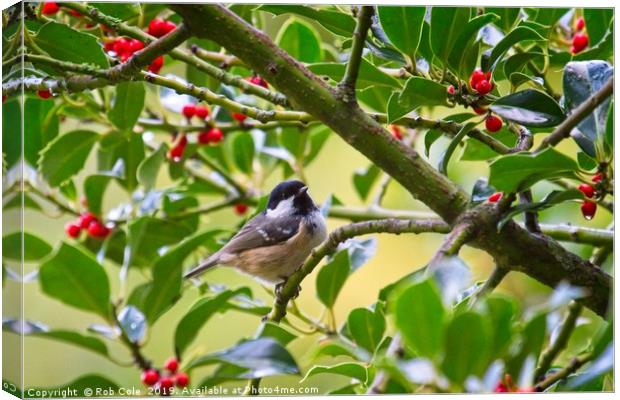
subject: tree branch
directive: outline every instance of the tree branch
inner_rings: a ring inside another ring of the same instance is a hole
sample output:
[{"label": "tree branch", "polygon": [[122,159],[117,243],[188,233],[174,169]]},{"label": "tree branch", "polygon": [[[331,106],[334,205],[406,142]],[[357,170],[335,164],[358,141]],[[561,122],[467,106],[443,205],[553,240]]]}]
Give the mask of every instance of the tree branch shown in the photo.
[{"label": "tree branch", "polygon": [[549,146],[554,146],[564,139],[568,137],[573,129],[584,119],[594,111],[594,109],[612,95],[613,91],[613,77],[612,77],[595,93],[576,108],[571,115],[564,120],[552,133],[543,140],[535,152],[539,152]]},{"label": "tree branch", "polygon": [[587,363],[592,361],[593,357],[592,353],[586,353],[586,354],[573,358],[568,365],[564,368],[548,376],[534,387],[537,392],[542,392],[547,389],[560,380],[564,379]]},{"label": "tree branch", "polygon": [[314,249],[312,253],[300,268],[292,275],[288,279],[276,297],[273,307],[267,318],[275,322],[279,322],[286,314],[286,308],[290,300],[297,294],[299,286],[303,279],[312,272],[323,258],[336,250],[339,244],[349,239],[354,237],[371,233],[392,233],[392,234],[433,232],[442,231],[445,225],[441,220],[406,220],[388,219],[386,220],[376,220],[346,225],[336,229],[332,232],[324,243]]},{"label": "tree branch", "polygon": [[342,79],[338,86],[346,103],[356,103],[355,88],[360,66],[362,59],[362,55],[366,38],[370,27],[372,23],[372,17],[374,13],[374,6],[362,6],[360,9],[355,30],[353,33],[353,42],[350,56]]}]

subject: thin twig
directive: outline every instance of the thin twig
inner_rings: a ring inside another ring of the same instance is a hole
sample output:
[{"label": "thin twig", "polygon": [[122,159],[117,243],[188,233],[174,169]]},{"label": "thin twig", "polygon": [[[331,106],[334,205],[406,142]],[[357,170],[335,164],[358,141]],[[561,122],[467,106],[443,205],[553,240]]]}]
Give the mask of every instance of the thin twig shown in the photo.
[{"label": "thin twig", "polygon": [[368,31],[372,23],[372,17],[374,13],[374,6],[362,6],[358,16],[357,23],[353,36],[352,50],[342,79],[338,86],[343,96],[343,100],[348,103],[356,103],[355,89],[359,71],[362,60],[362,55]]}]

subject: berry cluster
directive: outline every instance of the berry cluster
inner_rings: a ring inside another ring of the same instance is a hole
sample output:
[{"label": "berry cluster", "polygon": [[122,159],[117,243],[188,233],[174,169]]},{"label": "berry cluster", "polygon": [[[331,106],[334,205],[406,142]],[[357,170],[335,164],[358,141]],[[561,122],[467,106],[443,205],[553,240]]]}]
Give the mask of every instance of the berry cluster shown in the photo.
[{"label": "berry cluster", "polygon": [[87,212],[79,216],[77,221],[69,223],[65,226],[65,233],[71,238],[75,239],[79,238],[82,230],[87,231],[88,235],[94,238],[101,239],[106,238],[111,233],[111,229],[105,225],[93,214],[89,212]]},{"label": "berry cluster", "polygon": [[181,388],[186,388],[189,384],[189,377],[186,373],[179,371],[179,361],[175,358],[171,358],[165,362],[164,368],[167,372],[167,374],[163,375],[156,369],[148,369],[143,371],[141,375],[141,381],[147,386],[154,387],[163,395],[170,395],[174,386]]},{"label": "berry cluster", "polygon": [[583,17],[579,17],[576,21],[574,25],[575,34],[573,36],[572,41],[571,54],[577,54],[587,48],[589,43],[589,37],[587,33],[583,32],[585,28],[585,21]]},{"label": "berry cluster", "polygon": [[[594,218],[597,208],[597,202],[587,199],[593,199],[596,195],[596,191],[595,187],[589,184],[584,183],[578,186],[578,190],[582,192],[586,199],[582,202],[581,209],[582,214],[585,219],[590,220]],[[592,182],[596,185],[600,184],[603,180],[604,176],[600,172],[592,178]]]},{"label": "berry cluster", "polygon": [[[143,49],[144,45],[140,40],[129,38],[119,37],[104,43],[104,49],[110,54],[117,57],[123,63],[127,61],[135,53]],[[152,61],[148,68],[149,71],[156,74],[159,73],[164,63],[164,58],[162,54]]]},{"label": "berry cluster", "polygon": [[155,18],[150,21],[147,29],[147,33],[158,38],[164,36],[175,29],[177,25],[170,21],[166,21],[160,18]]},{"label": "berry cluster", "polygon": [[489,93],[493,90],[495,86],[492,82],[491,71],[484,72],[480,69],[476,69],[471,73],[469,82],[471,89],[475,90],[479,95],[483,96]]}]

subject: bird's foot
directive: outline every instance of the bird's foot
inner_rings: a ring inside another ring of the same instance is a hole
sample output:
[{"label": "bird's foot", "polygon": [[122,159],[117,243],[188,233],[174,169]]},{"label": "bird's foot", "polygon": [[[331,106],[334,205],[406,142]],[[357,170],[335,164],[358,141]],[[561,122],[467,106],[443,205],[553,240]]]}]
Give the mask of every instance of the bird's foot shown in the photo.
[{"label": "bird's foot", "polygon": [[[276,297],[280,297],[284,286],[286,285],[288,281],[288,277],[282,277],[283,281],[275,285],[275,293]],[[298,297],[301,291],[301,286],[299,285],[297,286],[296,287],[295,292],[292,294],[291,299],[294,299]]]}]

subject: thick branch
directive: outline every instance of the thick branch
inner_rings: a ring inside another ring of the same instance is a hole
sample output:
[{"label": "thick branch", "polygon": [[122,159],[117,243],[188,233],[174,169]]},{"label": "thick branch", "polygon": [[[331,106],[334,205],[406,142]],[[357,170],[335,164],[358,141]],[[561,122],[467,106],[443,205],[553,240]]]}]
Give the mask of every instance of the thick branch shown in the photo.
[{"label": "thick branch", "polygon": [[276,298],[274,305],[267,319],[278,322],[286,315],[286,308],[289,301],[298,291],[298,287],[304,278],[313,271],[322,259],[336,250],[339,244],[353,237],[373,233],[390,233],[394,234],[409,233],[435,232],[443,230],[445,225],[441,220],[404,220],[389,219],[385,220],[376,220],[352,224],[341,227],[333,231],[325,242],[314,250],[310,256],[304,263],[299,270],[289,277]]},{"label": "thick branch", "polygon": [[353,41],[352,48],[349,60],[346,66],[345,73],[338,87],[342,90],[343,100],[348,103],[353,103],[356,101],[355,88],[360,66],[362,59],[362,55],[366,38],[370,27],[372,23],[372,17],[374,13],[374,6],[362,6],[360,9],[356,27],[353,33]]},{"label": "thick branch", "polygon": [[593,110],[613,94],[613,78],[610,78],[600,89],[573,111],[573,113],[567,118],[555,129],[553,133],[546,137],[541,143],[535,152],[539,152],[549,146],[554,146],[564,139],[568,137],[573,129],[584,119],[594,111]]}]

